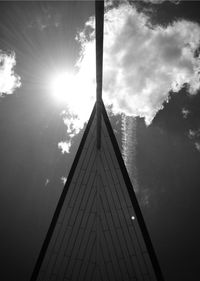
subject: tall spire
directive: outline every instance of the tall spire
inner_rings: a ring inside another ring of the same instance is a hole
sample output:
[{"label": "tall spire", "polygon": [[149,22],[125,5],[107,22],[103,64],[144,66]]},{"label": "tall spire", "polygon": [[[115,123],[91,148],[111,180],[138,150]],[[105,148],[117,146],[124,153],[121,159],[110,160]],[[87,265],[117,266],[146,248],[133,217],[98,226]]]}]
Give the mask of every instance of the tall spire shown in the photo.
[{"label": "tall spire", "polygon": [[164,281],[141,211],[130,179],[125,166],[107,114],[102,99],[103,40],[103,29],[104,1],[95,1],[96,20],[96,81],[97,85],[96,102],[83,136],[63,190],[59,200],[32,275],[30,281],[114,281]]},{"label": "tall spire", "polygon": [[101,145],[101,111],[102,91],[102,84],[103,54],[103,39],[104,19],[104,0],[100,1],[96,0],[95,3],[95,21],[96,41],[96,100],[97,120],[97,149],[100,149]]}]

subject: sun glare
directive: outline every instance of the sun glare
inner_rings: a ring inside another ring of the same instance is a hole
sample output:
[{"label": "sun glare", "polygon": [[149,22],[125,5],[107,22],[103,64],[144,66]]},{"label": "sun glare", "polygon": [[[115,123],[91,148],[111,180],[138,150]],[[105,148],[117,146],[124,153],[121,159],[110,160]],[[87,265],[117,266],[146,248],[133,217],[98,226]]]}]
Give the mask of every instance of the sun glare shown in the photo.
[{"label": "sun glare", "polygon": [[70,113],[77,115],[78,118],[83,121],[86,121],[90,113],[94,103],[95,92],[94,84],[88,78],[85,73],[80,73],[76,74],[67,72],[60,72],[62,73],[57,73],[51,76],[49,84],[50,92],[56,104],[62,105],[67,108]]},{"label": "sun glare", "polygon": [[58,103],[66,104],[75,102],[75,99],[74,101],[76,95],[75,91],[77,91],[76,83],[75,78],[73,75],[66,72],[64,73],[56,74],[51,80],[50,88],[53,96]]}]

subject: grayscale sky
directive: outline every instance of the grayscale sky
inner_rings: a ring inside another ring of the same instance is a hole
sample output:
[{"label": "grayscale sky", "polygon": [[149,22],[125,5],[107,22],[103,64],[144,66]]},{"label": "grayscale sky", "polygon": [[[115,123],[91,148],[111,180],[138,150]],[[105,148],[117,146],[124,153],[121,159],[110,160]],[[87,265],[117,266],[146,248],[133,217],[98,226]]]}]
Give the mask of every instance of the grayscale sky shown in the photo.
[{"label": "grayscale sky", "polygon": [[[104,83],[103,98],[109,109],[110,119],[121,147],[123,133],[128,136],[133,149],[131,172],[137,187],[137,196],[165,277],[167,281],[198,281],[199,277],[200,224],[198,218],[200,211],[199,201],[200,191],[200,110],[199,80],[200,66],[200,3],[196,1],[109,1],[106,8],[105,21],[104,56]],[[0,261],[1,280],[6,281],[24,281],[29,279],[37,257],[80,141],[84,127],[91,113],[95,95],[94,78],[94,5],[94,1],[33,1],[0,1],[0,172]],[[123,115],[136,117],[128,131],[121,130]]]}]

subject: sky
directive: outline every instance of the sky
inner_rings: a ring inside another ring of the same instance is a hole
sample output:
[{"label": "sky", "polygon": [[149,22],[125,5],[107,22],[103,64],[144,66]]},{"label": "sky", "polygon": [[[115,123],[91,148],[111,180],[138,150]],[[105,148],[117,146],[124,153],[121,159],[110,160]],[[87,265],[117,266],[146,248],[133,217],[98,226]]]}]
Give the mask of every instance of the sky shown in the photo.
[{"label": "sky", "polygon": [[[195,281],[199,279],[200,224],[198,218],[200,210],[198,199],[200,182],[199,168],[200,160],[200,97],[199,93],[200,57],[200,18],[198,1],[144,1],[108,1],[106,5],[104,39],[104,59],[103,98],[108,110],[112,125],[126,162],[128,170],[166,281],[185,280]],[[90,115],[95,99],[95,66],[94,5],[93,1],[38,2],[0,1],[0,166],[1,170],[0,185],[0,258],[2,280],[6,281],[25,280],[29,279],[58,200],[61,193],[87,121]]]}]

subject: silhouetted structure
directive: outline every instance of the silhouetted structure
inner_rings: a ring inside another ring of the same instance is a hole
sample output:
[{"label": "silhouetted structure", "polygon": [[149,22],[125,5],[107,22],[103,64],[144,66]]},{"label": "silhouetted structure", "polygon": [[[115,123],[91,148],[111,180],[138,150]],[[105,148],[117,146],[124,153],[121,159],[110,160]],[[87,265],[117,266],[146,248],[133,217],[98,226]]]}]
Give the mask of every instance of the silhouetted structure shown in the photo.
[{"label": "silhouetted structure", "polygon": [[[31,280],[44,281],[76,280],[83,281],[131,281],[135,280],[144,281],[164,280],[149,236],[130,180],[109,120],[101,96],[102,87],[103,25],[103,2],[96,2],[97,49],[97,100],[84,134],[54,215],[48,232],[32,275]],[[99,39],[101,44],[97,45]]]}]

